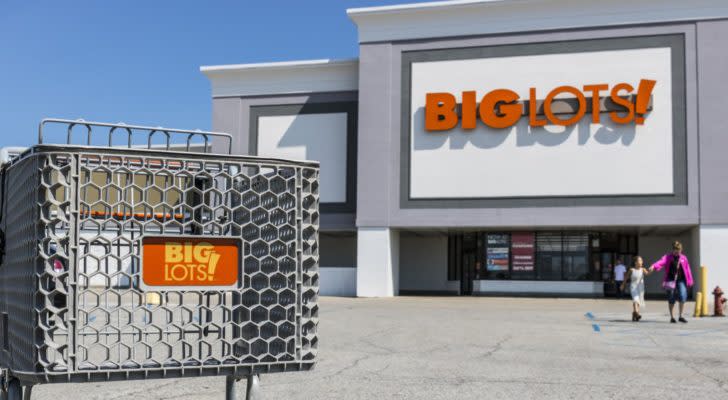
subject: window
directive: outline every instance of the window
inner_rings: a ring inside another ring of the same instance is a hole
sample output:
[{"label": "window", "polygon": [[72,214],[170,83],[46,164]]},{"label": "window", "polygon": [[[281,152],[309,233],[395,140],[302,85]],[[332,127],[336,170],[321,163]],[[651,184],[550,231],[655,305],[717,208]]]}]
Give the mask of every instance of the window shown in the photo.
[{"label": "window", "polygon": [[564,280],[587,280],[591,279],[591,274],[588,261],[588,235],[584,234],[564,234],[563,239],[563,265],[562,274]]},{"label": "window", "polygon": [[504,233],[488,233],[483,235],[485,238],[485,267],[481,274],[482,279],[508,279],[510,276],[511,265],[510,254],[510,234]]},{"label": "window", "polygon": [[560,233],[538,233],[536,236],[536,268],[538,280],[561,280],[562,258],[562,238]]},{"label": "window", "polygon": [[589,263],[589,234],[581,233],[539,233],[536,240],[537,250],[537,263],[536,268],[539,280],[591,280],[591,273]]}]

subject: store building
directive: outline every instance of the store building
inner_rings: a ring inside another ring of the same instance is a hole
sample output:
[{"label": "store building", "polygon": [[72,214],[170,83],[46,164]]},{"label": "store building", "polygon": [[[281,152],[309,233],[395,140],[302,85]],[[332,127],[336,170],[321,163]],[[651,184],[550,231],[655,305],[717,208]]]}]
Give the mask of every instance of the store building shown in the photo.
[{"label": "store building", "polygon": [[[709,288],[728,282],[728,178],[726,126],[728,53],[728,3],[721,0],[620,0],[601,2],[493,0],[441,2],[347,10],[359,32],[359,59],[336,61],[325,60],[201,67],[212,84],[213,129],[235,134],[234,150],[242,154],[313,159],[321,161],[321,290],[323,294],[377,296],[420,293],[443,294],[490,294],[603,296],[615,262],[640,254],[648,264],[669,250],[672,240],[681,240],[695,272],[701,263],[710,267]],[[661,294],[659,278],[648,280],[648,293]]]}]

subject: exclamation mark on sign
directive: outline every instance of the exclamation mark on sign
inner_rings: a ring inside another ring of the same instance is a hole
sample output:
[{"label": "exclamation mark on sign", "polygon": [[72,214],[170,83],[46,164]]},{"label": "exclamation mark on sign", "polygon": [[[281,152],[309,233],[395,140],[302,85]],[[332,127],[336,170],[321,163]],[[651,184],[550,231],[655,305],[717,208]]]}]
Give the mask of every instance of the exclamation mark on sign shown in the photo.
[{"label": "exclamation mark on sign", "polygon": [[208,280],[212,281],[214,278],[216,267],[218,262],[220,258],[220,254],[216,253],[212,253],[210,257],[208,269]]},{"label": "exclamation mark on sign", "polygon": [[635,120],[636,124],[641,125],[645,122],[645,114],[647,113],[652,91],[657,81],[653,80],[642,79],[639,84],[636,98],[635,109]]}]

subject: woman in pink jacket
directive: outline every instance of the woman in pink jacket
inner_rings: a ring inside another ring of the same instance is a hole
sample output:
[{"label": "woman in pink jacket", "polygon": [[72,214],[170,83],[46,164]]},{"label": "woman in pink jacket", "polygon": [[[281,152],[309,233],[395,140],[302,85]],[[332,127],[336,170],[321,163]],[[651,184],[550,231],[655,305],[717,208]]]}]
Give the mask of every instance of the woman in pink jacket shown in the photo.
[{"label": "woman in pink jacket", "polygon": [[659,270],[666,268],[663,280],[663,285],[668,295],[670,318],[670,323],[676,323],[673,311],[676,300],[679,301],[679,321],[687,324],[687,320],[683,316],[684,304],[687,299],[687,289],[693,285],[693,280],[689,263],[686,256],[682,252],[682,244],[676,240],[673,244],[673,249],[671,253],[667,253],[650,267],[650,271]]}]

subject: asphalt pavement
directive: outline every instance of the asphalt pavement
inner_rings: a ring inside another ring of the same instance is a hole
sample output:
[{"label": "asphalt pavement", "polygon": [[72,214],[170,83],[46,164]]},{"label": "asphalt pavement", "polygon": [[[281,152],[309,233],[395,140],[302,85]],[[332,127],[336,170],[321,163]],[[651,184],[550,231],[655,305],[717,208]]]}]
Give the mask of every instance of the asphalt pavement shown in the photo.
[{"label": "asphalt pavement", "polygon": [[[728,397],[728,318],[688,318],[688,324],[670,324],[665,301],[649,301],[641,322],[633,324],[629,300],[547,299],[477,297],[400,297],[384,299],[329,298],[321,298],[318,365],[313,372],[269,374],[260,378],[261,398],[270,400],[287,399],[519,399],[718,399]],[[224,377],[101,383],[40,385],[33,390],[33,399],[64,400],[105,399],[224,399]],[[239,392],[242,397],[245,388],[241,384]],[[691,316],[694,304],[688,303]]]}]

